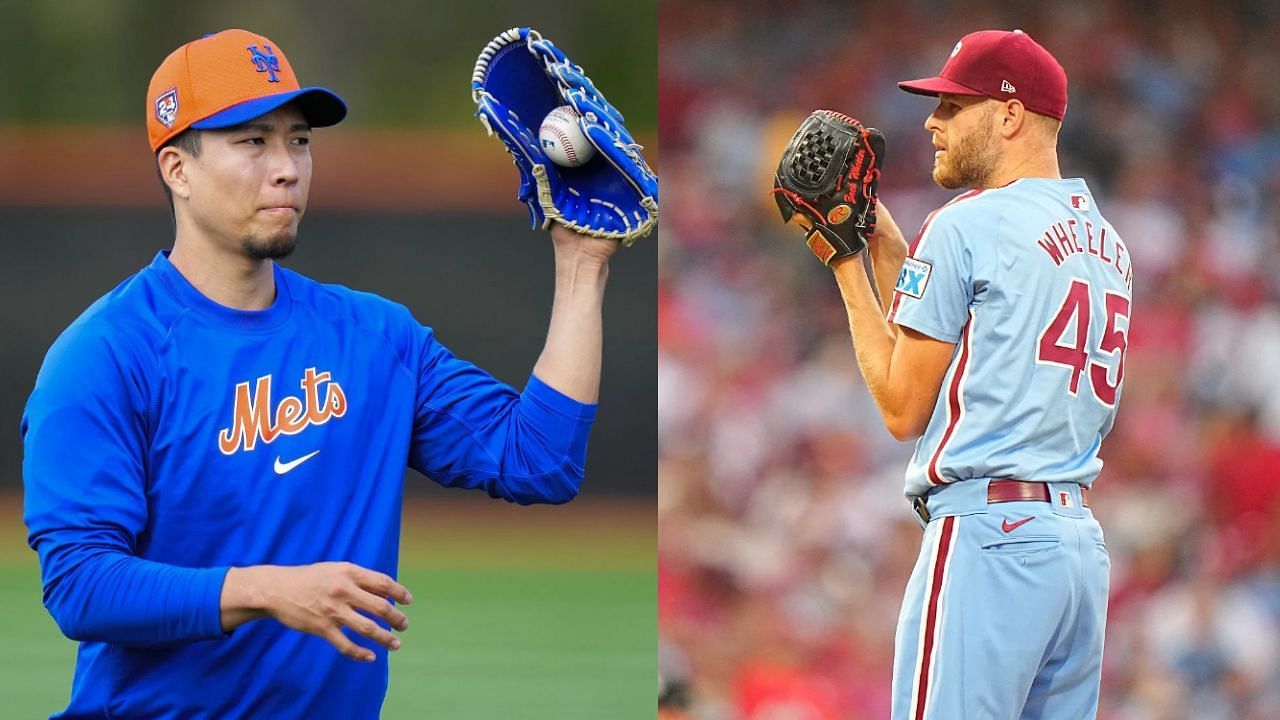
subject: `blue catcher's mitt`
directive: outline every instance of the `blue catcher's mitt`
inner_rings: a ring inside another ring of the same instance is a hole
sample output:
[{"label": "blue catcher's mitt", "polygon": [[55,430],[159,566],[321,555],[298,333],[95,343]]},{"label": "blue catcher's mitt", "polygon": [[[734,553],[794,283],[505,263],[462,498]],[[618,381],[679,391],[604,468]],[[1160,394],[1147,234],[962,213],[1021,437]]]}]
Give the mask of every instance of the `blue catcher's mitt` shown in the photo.
[{"label": "blue catcher's mitt", "polygon": [[[623,116],[602,96],[589,78],[556,47],[530,28],[515,28],[498,35],[480,52],[473,75],[472,92],[479,118],[490,134],[496,134],[505,144],[521,174],[518,198],[529,206],[534,226],[547,229],[553,220],[583,234],[620,240],[625,246],[650,233],[657,221],[657,180],[624,124]],[[570,105],[577,111],[579,127],[597,151],[591,159],[577,167],[562,167],[551,162],[538,143],[539,128],[547,114],[560,105]]]}]

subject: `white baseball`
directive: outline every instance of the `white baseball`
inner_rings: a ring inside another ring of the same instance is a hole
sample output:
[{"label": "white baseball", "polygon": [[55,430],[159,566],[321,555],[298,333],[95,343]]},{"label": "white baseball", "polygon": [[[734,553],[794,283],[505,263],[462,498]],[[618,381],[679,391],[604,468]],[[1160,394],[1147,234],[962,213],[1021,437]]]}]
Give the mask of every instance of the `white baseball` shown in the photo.
[{"label": "white baseball", "polygon": [[595,153],[595,148],[580,129],[578,113],[569,105],[562,105],[552,110],[543,121],[540,127],[539,138],[543,151],[555,164],[565,167],[578,167],[589,161]]}]

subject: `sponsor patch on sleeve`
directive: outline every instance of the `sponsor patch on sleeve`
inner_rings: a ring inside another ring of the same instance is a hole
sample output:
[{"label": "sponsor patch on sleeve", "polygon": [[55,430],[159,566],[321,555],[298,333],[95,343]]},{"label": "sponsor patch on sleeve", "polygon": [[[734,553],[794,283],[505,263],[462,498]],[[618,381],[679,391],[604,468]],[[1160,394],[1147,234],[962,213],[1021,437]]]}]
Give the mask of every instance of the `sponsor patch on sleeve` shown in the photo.
[{"label": "sponsor patch on sleeve", "polygon": [[932,268],[930,263],[914,258],[906,258],[898,279],[895,290],[911,297],[919,299],[923,296],[928,283]]}]

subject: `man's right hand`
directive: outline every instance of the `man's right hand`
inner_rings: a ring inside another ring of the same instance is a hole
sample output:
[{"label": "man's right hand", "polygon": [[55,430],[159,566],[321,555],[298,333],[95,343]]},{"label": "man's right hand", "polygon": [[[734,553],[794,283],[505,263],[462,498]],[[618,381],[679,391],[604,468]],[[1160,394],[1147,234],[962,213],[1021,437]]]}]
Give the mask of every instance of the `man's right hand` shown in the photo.
[{"label": "man's right hand", "polygon": [[240,625],[258,618],[271,617],[288,627],[326,639],[344,655],[354,660],[371,662],[376,658],[374,652],[353,642],[341,630],[344,626],[394,651],[400,646],[400,639],[371,619],[380,618],[397,630],[405,631],[409,621],[387,598],[406,605],[413,601],[408,590],[387,575],[345,562],[326,562],[304,566],[257,566],[229,569],[224,583],[221,600],[223,630],[229,632]]}]

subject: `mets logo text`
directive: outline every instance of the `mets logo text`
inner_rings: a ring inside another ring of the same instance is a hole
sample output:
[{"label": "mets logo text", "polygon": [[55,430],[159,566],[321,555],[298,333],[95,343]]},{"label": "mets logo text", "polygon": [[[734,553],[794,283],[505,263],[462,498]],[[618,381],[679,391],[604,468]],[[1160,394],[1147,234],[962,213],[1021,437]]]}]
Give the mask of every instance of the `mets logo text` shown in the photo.
[{"label": "mets logo text", "polygon": [[[294,435],[313,425],[323,425],[333,418],[343,417],[347,409],[347,400],[341,386],[332,380],[329,372],[317,373],[315,368],[307,368],[300,383],[304,397],[287,396],[282,398],[272,414],[272,376],[268,374],[257,379],[253,390],[250,382],[237,383],[231,426],[220,431],[218,440],[221,453],[230,455],[240,450],[252,451],[260,438],[265,443],[270,443],[279,435]],[[322,383],[325,391],[322,400],[321,391]]]},{"label": "mets logo text", "polygon": [[167,128],[172,128],[174,124],[178,110],[178,102],[177,89],[175,86],[159,96],[155,102],[155,108],[157,119]]},{"label": "mets logo text", "polygon": [[255,44],[247,47],[251,54],[251,60],[259,73],[267,73],[269,82],[280,82],[276,74],[280,72],[279,60],[274,54],[270,45],[264,45],[265,53],[259,49]]}]

